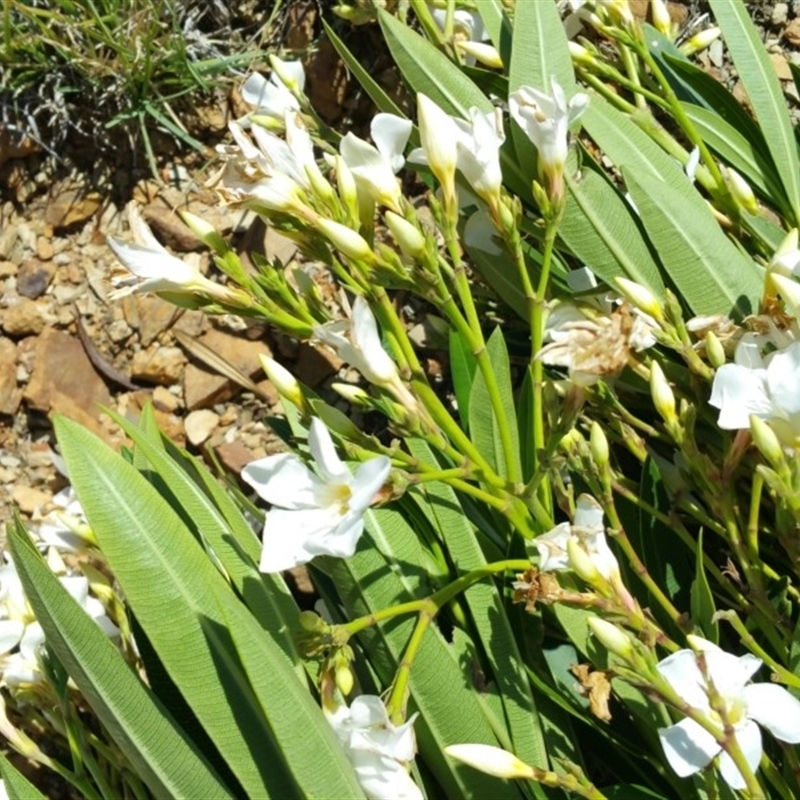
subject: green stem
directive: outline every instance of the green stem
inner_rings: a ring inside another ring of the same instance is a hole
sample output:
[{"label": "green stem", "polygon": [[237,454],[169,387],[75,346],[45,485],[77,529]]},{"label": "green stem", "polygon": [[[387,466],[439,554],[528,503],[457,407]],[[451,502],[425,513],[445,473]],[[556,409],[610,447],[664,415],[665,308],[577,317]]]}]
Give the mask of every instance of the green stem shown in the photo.
[{"label": "green stem", "polygon": [[361,629],[375,623],[371,619],[379,614],[384,614],[383,619],[413,610],[419,614],[419,618],[407,645],[396,674],[387,705],[387,712],[395,724],[400,724],[405,717],[405,708],[411,668],[421,646],[425,634],[431,622],[442,608],[455,597],[476,583],[496,573],[508,571],[525,571],[531,567],[529,560],[511,559],[489,564],[474,570],[462,576],[423,600],[402,604],[402,612],[390,613],[399,606],[377,612],[369,617],[351,621],[343,626],[348,631],[357,624],[361,624]]}]

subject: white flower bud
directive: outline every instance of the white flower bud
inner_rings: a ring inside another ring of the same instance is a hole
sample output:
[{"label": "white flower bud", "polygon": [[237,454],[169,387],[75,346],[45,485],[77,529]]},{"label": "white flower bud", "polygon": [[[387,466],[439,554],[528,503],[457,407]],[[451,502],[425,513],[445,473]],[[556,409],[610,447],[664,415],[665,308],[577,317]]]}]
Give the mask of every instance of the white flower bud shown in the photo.
[{"label": "white flower bud", "polygon": [[321,218],[316,221],[317,228],[328,238],[332,245],[350,259],[372,262],[375,258],[372,249],[367,242],[359,233],[344,225],[329,219]]},{"label": "white flower bud", "polygon": [[598,617],[589,617],[587,623],[593,634],[602,645],[610,652],[625,660],[629,659],[633,653],[633,645],[629,636],[621,629],[617,626],[609,622]]},{"label": "white flower bud", "polygon": [[614,281],[618,288],[629,301],[638,309],[658,321],[664,320],[663,306],[656,298],[649,289],[638,283],[623,277],[616,277]]},{"label": "white flower bud", "polygon": [[523,762],[511,753],[500,748],[489,745],[479,744],[455,744],[445,747],[445,752],[450,756],[487,774],[506,779],[530,779],[534,773],[533,768]]},{"label": "white flower bud", "polygon": [[658,362],[653,361],[650,366],[650,385],[652,398],[656,409],[664,421],[668,424],[674,422],[677,418],[675,408],[675,396]]},{"label": "white flower bud", "polygon": [[391,211],[387,211],[385,215],[385,221],[394,238],[404,255],[414,258],[418,258],[425,252],[427,244],[424,236],[418,228],[399,215]]}]

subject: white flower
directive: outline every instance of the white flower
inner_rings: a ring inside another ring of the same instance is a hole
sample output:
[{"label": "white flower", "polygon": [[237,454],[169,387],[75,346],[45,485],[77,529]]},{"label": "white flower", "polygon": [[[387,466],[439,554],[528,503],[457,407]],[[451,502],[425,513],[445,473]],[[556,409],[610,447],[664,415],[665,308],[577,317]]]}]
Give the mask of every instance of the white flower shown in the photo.
[{"label": "white flower", "polygon": [[397,366],[382,346],[376,322],[368,303],[363,297],[359,296],[354,302],[351,320],[341,320],[314,327],[314,336],[334,349],[341,358],[355,368],[371,383],[378,386],[395,386],[399,380]]},{"label": "white flower", "polygon": [[340,154],[353,175],[360,193],[371,200],[387,207],[401,214],[401,191],[395,176],[405,163],[403,153],[412,129],[412,123],[408,120],[386,113],[379,113],[373,118],[370,128],[371,135],[375,145],[371,144],[351,133],[345,134],[340,143]]},{"label": "white flower", "polygon": [[447,159],[460,171],[474,192],[492,207],[496,205],[502,183],[502,174],[500,164],[500,148],[506,138],[499,109],[485,114],[475,107],[470,108],[468,121],[448,115],[431,100],[423,95],[418,93],[419,123],[423,147],[416,149],[409,154],[409,161],[431,165],[444,164]]},{"label": "white flower", "polygon": [[568,135],[570,125],[578,119],[588,105],[588,96],[578,92],[567,102],[566,95],[554,76],[551,82],[551,90],[549,94],[528,86],[521,87],[509,96],[509,108],[511,115],[536,147],[539,157],[540,169],[547,173],[561,172],[566,161],[568,150]]},{"label": "white flower", "polygon": [[[762,740],[758,725],[765,726],[778,740],[794,744],[800,743],[800,702],[785,689],[773,683],[752,684],[748,682],[762,664],[761,660],[750,654],[738,657],[725,652],[712,643],[694,636],[692,641],[703,653],[707,676],[722,699],[727,720],[733,727],[735,736],[751,769],[757,770],[762,754]],[[733,789],[746,789],[743,777],[730,757],[712,735],[691,718],[685,718],[681,722],[659,731],[659,737],[671,767],[681,777],[692,775],[707,766],[715,756],[719,755],[719,766],[723,777]],[[706,679],[699,665],[696,653],[688,649],[674,653],[659,663],[657,669],[675,691],[692,707],[699,710],[722,727],[720,717],[710,708]]]},{"label": "white flower", "polygon": [[547,533],[536,537],[533,541],[539,554],[539,570],[544,571],[559,571],[571,569],[567,546],[570,539],[575,539],[587,554],[598,571],[605,579],[610,580],[619,574],[618,562],[607,544],[603,522],[603,509],[591,495],[583,494],[578,499],[573,523],[563,522]]},{"label": "white flower", "polygon": [[351,557],[364,528],[363,515],[388,477],[391,464],[386,456],[378,456],[362,463],[353,476],[338,456],[327,428],[319,419],[313,418],[309,433],[309,446],[318,474],[313,473],[295,454],[272,455],[246,465],[242,473],[243,479],[254,488],[260,497],[274,506],[266,515],[263,537],[263,550],[259,568],[263,572],[277,572],[306,563],[318,555]]},{"label": "white flower", "polygon": [[417,713],[399,727],[394,726],[390,720],[383,702],[376,696],[365,695],[356,698],[349,708],[343,704],[332,711],[325,709],[325,714],[355,771],[357,779],[366,796],[371,800],[422,800],[423,795],[408,773],[408,764],[414,758],[416,747],[413,726]]},{"label": "white flower", "polygon": [[[241,95],[244,102],[255,107],[254,114],[272,117],[283,121],[286,110],[299,110],[299,104],[296,97],[279,76],[278,71],[274,70],[268,80],[259,73],[253,73],[245,82],[241,88]],[[301,61],[280,62],[281,72],[290,77],[296,83],[298,90],[302,92],[305,84],[305,74]]]},{"label": "white flower", "polygon": [[768,268],[782,275],[800,274],[800,249],[798,249],[798,231],[796,228],[789,231],[775,252]]},{"label": "white flower", "polygon": [[117,288],[108,296],[112,299],[117,299],[133,293],[149,292],[185,295],[194,294],[204,295],[224,301],[231,301],[231,290],[203,276],[198,267],[190,264],[170,254],[157,240],[135,206],[131,204],[128,208],[128,217],[132,234],[139,243],[131,243],[109,236],[107,242],[119,260],[132,275],[112,278],[112,284]]},{"label": "white flower", "polygon": [[763,358],[753,334],[745,334],[737,345],[734,356],[734,363],[722,365],[715,374],[709,403],[720,410],[718,423],[721,428],[728,430],[749,428],[749,419],[751,414],[770,421],[778,434],[789,441],[794,441],[800,434],[800,342],[796,342]]},{"label": "white flower", "polygon": [[84,549],[87,543],[88,535],[88,524],[85,515],[72,487],[68,486],[53,496],[54,509],[47,513],[39,522],[35,532],[39,539],[46,545],[54,547],[62,552],[78,552]]},{"label": "white flower", "polygon": [[294,149],[282,140],[257,125],[252,128],[257,147],[237,122],[229,122],[229,128],[236,144],[216,148],[227,159],[224,167],[210,183],[215,186],[225,202],[231,204],[240,203],[270,211],[292,213],[314,217],[313,212],[306,206],[303,188],[309,183],[305,167],[308,157],[304,142],[298,141]]}]

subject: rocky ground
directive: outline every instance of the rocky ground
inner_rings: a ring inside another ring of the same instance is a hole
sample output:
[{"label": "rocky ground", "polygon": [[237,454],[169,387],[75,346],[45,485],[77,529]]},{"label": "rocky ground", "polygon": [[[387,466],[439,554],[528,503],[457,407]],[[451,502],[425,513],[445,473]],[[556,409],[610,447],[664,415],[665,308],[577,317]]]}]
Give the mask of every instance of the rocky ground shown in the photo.
[{"label": "rocky ground", "polygon": [[[302,381],[318,389],[343,368],[327,354],[277,336],[264,325],[245,327],[239,321],[180,310],[154,296],[132,296],[113,303],[108,296],[116,262],[104,240],[107,235],[126,235],[121,205],[129,198],[138,203],[159,238],[176,253],[207,266],[208,256],[180,222],[175,210],[188,209],[234,238],[243,251],[258,250],[290,265],[295,254],[292,244],[242,213],[220,210],[212,193],[202,187],[204,176],[197,158],[175,157],[161,172],[160,181],[142,178],[132,183],[123,166],[70,174],[68,152],[59,160],[29,145],[0,139],[0,524],[18,510],[30,520],[48,511],[53,494],[67,482],[53,464],[52,414],[63,414],[78,420],[116,447],[122,440],[102,406],[134,418],[145,402],[152,401],[163,430],[177,442],[213,456],[229,471],[238,472],[245,463],[270,451],[276,444],[263,420],[279,406],[276,392],[259,370],[257,355],[275,353]],[[750,2],[789,98],[798,100],[787,63],[800,61],[800,3]],[[308,60],[310,92],[329,120],[335,121],[358,94],[329,47],[322,43]],[[220,137],[227,116],[237,113],[233,97],[204,110],[209,141]],[[706,67],[724,79],[736,82],[717,45],[704,55]],[[687,25],[703,10],[695,3],[674,3],[671,11]],[[213,364],[223,361],[242,376],[236,381],[221,375]],[[301,17],[287,35],[299,36]],[[377,65],[383,70],[389,61],[385,56]],[[314,4],[294,3],[301,10]]]}]

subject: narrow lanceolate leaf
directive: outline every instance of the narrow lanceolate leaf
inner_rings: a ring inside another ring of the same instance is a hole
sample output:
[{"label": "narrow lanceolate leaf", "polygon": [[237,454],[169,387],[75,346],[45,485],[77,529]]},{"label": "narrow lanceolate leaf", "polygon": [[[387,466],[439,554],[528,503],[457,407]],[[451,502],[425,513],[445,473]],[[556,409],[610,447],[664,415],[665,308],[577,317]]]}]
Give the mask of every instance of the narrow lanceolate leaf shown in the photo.
[{"label": "narrow lanceolate leaf", "polygon": [[[356,796],[360,795],[351,769],[329,725],[274,640],[256,624],[194,536],[164,498],[138,471],[85,429],[63,418],[56,418],[56,429],[73,484],[92,528],[132,610],[164,666],[249,797],[297,797]],[[255,654],[242,648],[227,626],[231,620],[241,624],[275,688],[268,701],[261,692],[255,693],[247,677]],[[302,729],[306,749],[299,755],[295,744]],[[284,742],[295,747],[290,759],[283,749]]]},{"label": "narrow lanceolate leaf", "polygon": [[719,644],[719,625],[716,619],[716,609],[713,594],[705,572],[703,560],[703,533],[702,528],[698,538],[698,547],[696,561],[696,575],[691,587],[691,614],[693,623],[700,629],[701,635],[715,644]]},{"label": "narrow lanceolate leaf", "polygon": [[36,789],[24,775],[15,768],[11,762],[0,753],[0,771],[9,800],[47,800],[47,798]]},{"label": "narrow lanceolate leaf", "polygon": [[687,180],[684,187],[676,188],[667,183],[650,180],[641,181],[628,169],[623,168],[623,175],[649,235],[669,276],[695,314],[733,314],[741,318],[757,310],[763,282],[762,270],[730,241],[720,229],[707,206],[701,200]]},{"label": "narrow lanceolate leaf", "polygon": [[[46,640],[100,720],[140,777],[156,797],[234,797],[233,793],[224,785],[152,691],[141,681],[94,621],[90,618],[55,577],[37,551],[24,527],[18,520],[9,537],[17,569],[32,607],[45,633]],[[19,795],[26,798],[34,796],[29,793]]]},{"label": "narrow lanceolate leaf", "polygon": [[585,168],[579,180],[568,179],[570,200],[567,204],[558,234],[580,261],[590,265],[593,272],[602,280],[612,286],[615,277],[626,277],[646,287],[658,297],[663,293],[664,285],[659,273],[659,268],[650,251],[635,217],[635,212],[601,171]]},{"label": "narrow lanceolate leaf", "polygon": [[793,215],[793,224],[800,225],[800,161],[793,129],[784,97],[777,75],[756,28],[750,18],[748,8],[742,0],[711,0],[711,7],[737,70],[739,76],[763,133],[772,159],[779,171]]},{"label": "narrow lanceolate leaf", "polygon": [[466,119],[470,108],[474,106],[484,112],[492,112],[492,103],[466,75],[437,48],[386,11],[378,9],[378,17],[385,40],[394,59],[404,78],[415,92],[423,92],[447,112]]},{"label": "narrow lanceolate leaf", "polygon": [[519,2],[515,8],[511,61],[509,68],[509,90],[513,91],[525,85],[544,91],[549,91],[551,78],[555,77],[569,99],[575,91],[575,79],[564,26],[554,2]]},{"label": "narrow lanceolate leaf", "polygon": [[[503,704],[508,730],[515,754],[527,763],[544,768],[547,763],[547,752],[530,685],[501,594],[490,577],[465,592],[464,599],[471,612],[477,637],[490,664]],[[453,565],[460,575],[481,567],[487,563],[473,528],[464,511],[455,492],[443,483],[425,484],[415,498],[439,535],[442,546],[447,549]],[[422,461],[435,467],[437,462],[428,445],[419,440],[409,442],[412,453]],[[513,579],[511,575],[500,575],[498,580],[507,582]]]}]

